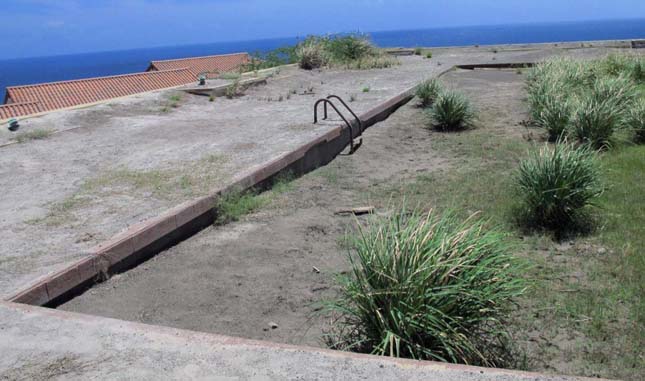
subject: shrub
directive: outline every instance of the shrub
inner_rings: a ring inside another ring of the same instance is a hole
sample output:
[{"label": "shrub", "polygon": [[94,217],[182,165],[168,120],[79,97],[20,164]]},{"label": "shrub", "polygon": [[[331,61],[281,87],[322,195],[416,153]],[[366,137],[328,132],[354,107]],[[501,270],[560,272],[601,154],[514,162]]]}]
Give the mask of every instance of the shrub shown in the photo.
[{"label": "shrub", "polygon": [[433,55],[432,56],[432,52],[428,52],[426,55],[427,60],[428,59],[431,59]]},{"label": "shrub", "polygon": [[332,59],[336,62],[343,63],[364,59],[371,56],[376,56],[377,52],[375,48],[369,41],[366,36],[358,34],[349,34],[351,35],[338,36],[327,39],[325,46]]},{"label": "shrub", "polygon": [[341,278],[342,290],[339,299],[329,304],[330,309],[341,315],[328,339],[329,344],[334,348],[389,356],[492,365],[498,363],[499,356],[487,355],[505,333],[504,321],[513,304],[512,299],[523,293],[524,282],[514,275],[522,266],[509,254],[502,235],[473,217],[463,222],[450,212],[446,214],[411,212],[403,210],[392,218],[374,221],[367,229],[362,229],[353,243],[354,250],[348,255],[352,266],[351,274]]},{"label": "shrub", "polygon": [[319,68],[327,64],[328,60],[325,50],[324,43],[325,45],[325,40],[319,38],[312,37],[308,38],[299,45],[296,50],[296,54],[298,61],[299,67],[305,70],[311,70]]},{"label": "shrub", "polygon": [[475,113],[468,99],[459,93],[451,92],[445,92],[438,97],[431,109],[429,109],[430,119],[433,127],[441,131],[457,131],[467,129],[471,127],[475,117]]},{"label": "shrub", "polygon": [[595,153],[587,146],[577,147],[565,142],[561,142],[552,147],[546,146],[532,154],[520,163],[519,169],[516,179],[518,187],[518,195],[521,200],[521,221],[530,226],[541,227],[554,230],[558,232],[563,232],[583,222],[580,218],[585,207],[593,205],[593,200],[603,192]]},{"label": "shrub", "polygon": [[416,95],[420,100],[420,105],[423,107],[428,107],[432,105],[442,91],[441,86],[438,80],[433,78],[425,81],[418,86],[416,90]]},{"label": "shrub", "polygon": [[298,62],[297,51],[297,46],[285,46],[271,51],[265,52],[257,51],[251,54],[251,59],[249,63],[245,65],[242,69],[243,72],[247,72],[251,71],[256,72],[260,70],[274,67]]},{"label": "shrub", "polygon": [[297,46],[295,54],[301,68],[309,70],[326,66],[340,66],[350,69],[368,69],[385,68],[390,67],[400,62],[394,58],[382,53],[372,45],[366,36],[358,34],[345,35],[330,37],[321,37],[311,36],[306,39]]},{"label": "shrub", "polygon": [[420,55],[418,56],[422,55],[422,51],[423,52],[421,48],[415,48],[414,51],[414,55]]}]

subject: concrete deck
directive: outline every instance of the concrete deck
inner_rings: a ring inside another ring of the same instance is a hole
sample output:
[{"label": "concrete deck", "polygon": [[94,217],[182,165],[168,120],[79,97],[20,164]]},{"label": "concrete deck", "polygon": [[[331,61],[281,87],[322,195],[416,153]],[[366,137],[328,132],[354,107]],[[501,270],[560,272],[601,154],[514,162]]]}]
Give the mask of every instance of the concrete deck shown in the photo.
[{"label": "concrete deck", "polygon": [[[9,233],[0,247],[0,296],[6,297],[86,256],[93,247],[136,224],[159,215],[185,201],[190,200],[232,183],[239,172],[268,163],[336,127],[338,120],[315,126],[311,124],[311,107],[315,98],[333,93],[346,97],[356,95],[355,109],[359,114],[422,80],[456,64],[506,62],[531,62],[559,53],[592,58],[609,52],[603,48],[568,49],[543,48],[506,51],[443,49],[430,61],[419,57],[402,57],[402,66],[381,70],[304,72],[294,68],[285,69],[265,86],[251,89],[245,97],[230,100],[218,99],[213,106],[203,97],[183,99],[177,108],[159,112],[169,104],[172,91],[146,94],[85,109],[55,113],[24,121],[24,130],[49,129],[65,130],[46,139],[0,147],[4,165],[0,167],[0,187],[6,190],[0,204],[0,228]],[[89,378],[108,379],[210,378],[233,379],[345,379],[558,380],[577,379],[519,372],[390,359],[252,341],[121,321],[5,302],[0,302],[0,378],[12,379]],[[362,87],[370,87],[370,92],[362,93]],[[4,131],[0,140],[9,141]],[[297,93],[285,98],[294,88]],[[315,95],[307,94],[312,87]]]},{"label": "concrete deck", "polygon": [[122,380],[205,379],[212,380],[353,380],[504,381],[508,380],[557,381],[586,380],[582,378],[542,375],[533,373],[396,359],[269,343],[149,325],[9,303],[0,302],[0,379],[17,380],[43,380],[55,379],[76,380],[99,379]]}]

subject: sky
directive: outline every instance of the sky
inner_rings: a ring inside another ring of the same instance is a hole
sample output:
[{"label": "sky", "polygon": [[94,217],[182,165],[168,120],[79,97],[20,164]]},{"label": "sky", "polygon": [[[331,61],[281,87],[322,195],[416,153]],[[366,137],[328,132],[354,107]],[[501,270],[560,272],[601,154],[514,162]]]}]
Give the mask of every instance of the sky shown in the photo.
[{"label": "sky", "polygon": [[0,59],[140,48],[284,37],[355,31],[365,32],[457,26],[634,18],[645,18],[645,0],[366,0],[0,0]]}]

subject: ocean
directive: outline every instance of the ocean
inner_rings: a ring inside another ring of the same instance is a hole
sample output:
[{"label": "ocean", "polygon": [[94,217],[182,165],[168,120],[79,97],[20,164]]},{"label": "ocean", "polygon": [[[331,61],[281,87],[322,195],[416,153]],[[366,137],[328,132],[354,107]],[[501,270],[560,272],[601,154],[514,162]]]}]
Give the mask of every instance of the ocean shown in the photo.
[{"label": "ocean", "polygon": [[[145,71],[150,61],[168,59],[239,52],[265,52],[277,48],[298,43],[298,37],[288,38],[178,46],[92,53],[6,60],[0,61],[0,90],[3,95],[6,87],[10,86],[122,74]],[[381,47],[452,46],[553,42],[645,38],[645,19],[555,23],[523,24],[489,26],[474,26],[394,31],[368,33],[374,43]]]}]

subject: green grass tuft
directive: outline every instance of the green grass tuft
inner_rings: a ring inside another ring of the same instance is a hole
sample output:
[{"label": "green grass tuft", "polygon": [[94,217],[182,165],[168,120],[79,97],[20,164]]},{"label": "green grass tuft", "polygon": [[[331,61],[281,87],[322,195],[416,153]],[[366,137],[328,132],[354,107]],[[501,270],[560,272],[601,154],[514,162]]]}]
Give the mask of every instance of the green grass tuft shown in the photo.
[{"label": "green grass tuft", "polygon": [[433,78],[425,81],[418,86],[416,90],[416,95],[420,100],[420,105],[423,107],[428,107],[432,105],[443,90],[440,83],[437,79]]},{"label": "green grass tuft", "polygon": [[445,92],[438,97],[431,109],[428,110],[431,126],[440,131],[458,131],[471,128],[475,119],[475,112],[468,99],[459,93],[453,92]]},{"label": "green grass tuft", "polygon": [[537,227],[550,229],[558,233],[564,233],[570,230],[588,227],[590,222],[584,219],[590,217],[584,213],[586,207],[593,206],[595,200],[603,193],[603,187],[600,180],[599,168],[595,152],[585,146],[577,147],[565,142],[561,142],[552,147],[546,146],[530,154],[528,158],[521,162],[516,176],[517,194],[520,200],[520,216],[521,222],[530,227]]},{"label": "green grass tuft", "polygon": [[331,310],[341,315],[328,339],[332,347],[381,355],[474,364],[501,365],[503,356],[496,352],[505,336],[505,319],[513,305],[513,299],[523,293],[526,284],[515,275],[521,271],[522,265],[511,256],[503,235],[473,217],[463,221],[450,212],[446,214],[411,212],[404,209],[388,219],[377,220],[361,231],[353,243],[353,251],[349,256],[352,266],[351,275],[341,278],[342,292],[339,299],[328,304]]},{"label": "green grass tuft", "polygon": [[48,138],[52,135],[53,131],[49,130],[41,129],[34,129],[36,130],[20,133],[18,133],[13,139],[18,143],[23,143],[34,140],[40,140]]}]

